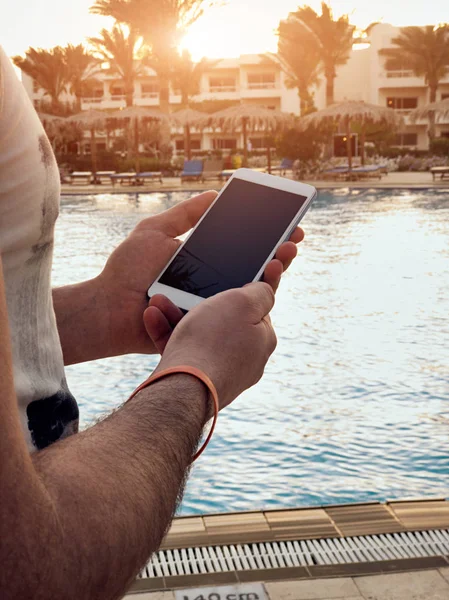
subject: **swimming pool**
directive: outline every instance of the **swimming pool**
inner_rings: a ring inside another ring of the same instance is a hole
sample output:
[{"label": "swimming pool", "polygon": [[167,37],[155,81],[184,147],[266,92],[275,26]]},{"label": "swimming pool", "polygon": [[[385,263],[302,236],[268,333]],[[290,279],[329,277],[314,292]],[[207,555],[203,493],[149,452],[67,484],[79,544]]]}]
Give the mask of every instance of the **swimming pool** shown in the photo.
[{"label": "swimming pool", "polygon": [[[449,480],[449,190],[355,190],[324,190],[303,223],[307,235],[299,257],[283,280],[272,317],[280,340],[262,381],[246,393],[220,416],[218,428],[209,448],[193,469],[181,510],[183,514],[298,506],[411,497],[448,496]],[[110,252],[141,218],[162,211],[192,193],[173,193],[64,197],[57,229],[53,284],[60,285],[96,276]],[[156,363],[155,358],[134,355],[68,367],[68,384],[80,403],[82,427],[120,405]]]}]

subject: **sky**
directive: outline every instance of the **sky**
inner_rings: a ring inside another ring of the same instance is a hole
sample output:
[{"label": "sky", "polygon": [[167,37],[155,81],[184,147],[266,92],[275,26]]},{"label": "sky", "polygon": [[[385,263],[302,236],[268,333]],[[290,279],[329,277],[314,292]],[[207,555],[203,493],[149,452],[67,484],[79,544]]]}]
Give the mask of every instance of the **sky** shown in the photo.
[{"label": "sky", "polygon": [[[319,10],[320,0],[226,0],[210,10],[190,29],[183,43],[192,53],[195,60],[207,55],[212,58],[237,56],[244,53],[275,51],[276,47],[275,31],[280,19],[284,18],[300,4],[307,4]],[[110,26],[110,19],[88,13],[93,0],[12,0],[0,0],[0,43],[9,55],[22,54],[30,46],[47,48],[59,44],[83,42],[86,37],[95,35],[101,28]],[[360,0],[329,0],[335,15],[350,14],[352,22],[362,29],[376,20],[399,26],[433,24],[449,20],[449,0]]]}]

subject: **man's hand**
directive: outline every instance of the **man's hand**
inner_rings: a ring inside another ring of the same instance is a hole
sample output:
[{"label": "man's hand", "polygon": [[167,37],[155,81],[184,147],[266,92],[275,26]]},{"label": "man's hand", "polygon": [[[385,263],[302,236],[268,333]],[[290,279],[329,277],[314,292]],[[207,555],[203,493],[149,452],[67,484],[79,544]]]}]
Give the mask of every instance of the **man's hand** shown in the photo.
[{"label": "man's hand", "polygon": [[[145,311],[144,320],[148,332],[158,350],[164,354],[157,370],[183,365],[198,367],[207,374],[216,386],[220,401],[220,409],[224,408],[246,389],[257,383],[262,376],[266,364],[276,345],[276,337],[268,315],[274,304],[275,295],[271,286],[265,283],[252,283],[240,289],[232,289],[207,299],[189,312],[179,323],[173,332],[164,313],[153,304]],[[165,331],[165,335],[159,335]]]},{"label": "man's hand", "polygon": [[[104,269],[98,279],[107,317],[109,347],[108,355],[136,352],[143,353],[151,353],[157,350],[148,335],[143,324],[142,316],[147,306],[147,289],[155,280],[181,243],[177,237],[193,228],[216,197],[217,192],[209,191],[185,201],[158,215],[146,219],[139,223],[124,242],[117,247],[108,260]],[[297,252],[296,246],[304,237],[303,231],[297,227],[290,240],[279,248],[276,257],[266,268],[264,279],[276,290],[282,273],[293,260]]]}]

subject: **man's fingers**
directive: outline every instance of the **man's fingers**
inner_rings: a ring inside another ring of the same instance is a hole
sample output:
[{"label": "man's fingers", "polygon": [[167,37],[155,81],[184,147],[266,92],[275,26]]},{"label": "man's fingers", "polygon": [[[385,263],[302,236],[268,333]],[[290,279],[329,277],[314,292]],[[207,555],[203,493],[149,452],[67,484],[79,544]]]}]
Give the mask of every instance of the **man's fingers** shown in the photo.
[{"label": "man's fingers", "polygon": [[270,285],[265,282],[257,282],[246,285],[242,289],[247,296],[249,301],[254,309],[255,323],[260,322],[273,308],[275,300],[274,290]]},{"label": "man's fingers", "polygon": [[182,202],[168,210],[156,216],[149,219],[153,229],[158,229],[167,235],[174,238],[188,231],[197,224],[199,220],[215,199],[218,193],[214,191],[208,191]]},{"label": "man's fingers", "polygon": [[264,282],[271,286],[271,287],[275,293],[278,288],[284,268],[283,269],[283,264],[279,259],[274,259],[269,263],[265,269],[264,274]]},{"label": "man's fingers", "polygon": [[290,241],[281,245],[278,249],[276,253],[276,257],[275,258],[281,262],[283,266],[284,272],[288,268],[294,259],[297,255],[297,248],[296,244]]},{"label": "man's fingers", "polygon": [[304,231],[301,227],[297,227],[293,232],[290,237],[290,241],[296,244],[298,244],[304,240],[305,235]]},{"label": "man's fingers", "polygon": [[145,311],[143,316],[144,324],[148,334],[152,341],[157,351],[161,354],[163,353],[173,331],[173,329],[164,314],[156,307],[150,306]]},{"label": "man's fingers", "polygon": [[165,317],[173,329],[177,325],[184,315],[182,311],[170,300],[165,296],[161,294],[157,294],[151,298],[149,305],[159,309]]}]

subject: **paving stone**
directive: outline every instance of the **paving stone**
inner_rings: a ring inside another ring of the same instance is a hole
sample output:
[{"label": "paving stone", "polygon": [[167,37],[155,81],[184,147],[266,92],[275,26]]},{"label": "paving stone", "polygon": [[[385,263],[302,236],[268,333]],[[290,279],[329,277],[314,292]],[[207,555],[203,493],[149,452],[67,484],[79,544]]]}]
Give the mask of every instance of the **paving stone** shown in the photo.
[{"label": "paving stone", "polygon": [[265,587],[271,600],[327,600],[337,598],[342,598],[346,599],[360,597],[360,593],[357,588],[354,582],[351,578],[334,578],[330,579],[292,581],[265,583]]},{"label": "paving stone", "polygon": [[449,584],[437,570],[430,570],[405,573],[359,577],[354,579],[356,585],[363,597],[367,600],[449,600]]},{"label": "paving stone", "polygon": [[439,570],[440,574],[444,577],[447,582],[449,583],[449,567],[444,567],[446,568],[440,568]]}]

